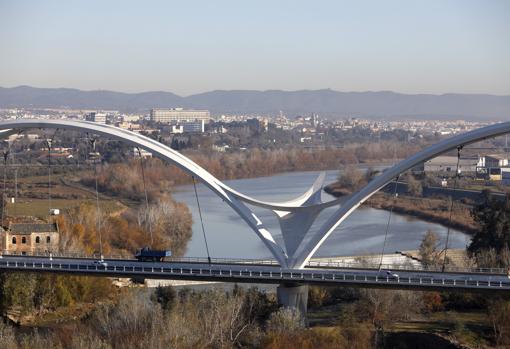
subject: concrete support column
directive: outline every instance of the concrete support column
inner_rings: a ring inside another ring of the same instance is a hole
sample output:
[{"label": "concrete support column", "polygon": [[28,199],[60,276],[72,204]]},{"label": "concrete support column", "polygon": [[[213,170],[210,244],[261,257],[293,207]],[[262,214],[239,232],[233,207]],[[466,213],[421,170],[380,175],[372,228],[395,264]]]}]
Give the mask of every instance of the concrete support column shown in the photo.
[{"label": "concrete support column", "polygon": [[292,284],[280,284],[277,288],[277,296],[278,304],[284,307],[288,307],[297,309],[305,319],[307,311],[308,289],[308,285]]}]

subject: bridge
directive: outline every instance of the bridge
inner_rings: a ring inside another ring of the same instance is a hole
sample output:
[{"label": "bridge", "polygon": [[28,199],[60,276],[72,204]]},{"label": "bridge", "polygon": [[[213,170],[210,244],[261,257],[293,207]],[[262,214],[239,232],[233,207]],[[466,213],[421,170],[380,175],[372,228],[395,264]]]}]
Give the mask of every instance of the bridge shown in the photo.
[{"label": "bridge", "polygon": [[435,290],[444,290],[448,289],[497,292],[510,290],[510,278],[499,270],[484,271],[480,270],[442,272],[435,270],[422,270],[402,268],[390,269],[362,268],[358,265],[338,267],[333,263],[312,263],[301,269],[284,269],[272,261],[256,260],[232,260],[224,259],[209,261],[205,259],[176,259],[166,262],[143,262],[127,259],[103,259],[100,263],[97,258],[80,258],[45,256],[15,256],[3,255],[0,261],[0,270],[15,271],[49,272],[127,278],[160,279],[179,279],[199,281],[234,282],[271,284],[292,283],[301,283],[328,286],[340,286],[404,289]]},{"label": "bridge", "polygon": [[[26,256],[22,257],[4,256],[0,262],[0,269],[60,272],[102,275],[106,276],[119,275],[165,278],[186,278],[196,280],[212,280],[277,283],[281,285],[278,290],[281,302],[291,305],[306,303],[306,284],[338,284],[377,287],[435,289],[474,289],[508,291],[508,281],[505,275],[446,273],[438,274],[427,271],[401,271],[398,276],[383,277],[373,270],[340,270],[332,268],[311,269],[309,264],[314,254],[333,231],[359,206],[388,183],[398,178],[400,174],[442,153],[485,139],[505,134],[510,132],[510,122],[499,123],[451,137],[419,152],[383,172],[341,204],[339,199],[323,202],[321,197],[324,175],[320,175],[310,189],[295,199],[283,202],[265,202],[241,193],[229,187],[193,161],[167,146],[145,136],[113,126],[81,121],[59,120],[22,119],[0,122],[0,137],[4,138],[27,129],[40,129],[47,128],[73,130],[121,141],[150,152],[155,156],[178,167],[203,183],[233,209],[265,244],[278,265],[274,266],[240,263],[215,264],[171,262],[167,264],[139,264],[133,261],[109,261],[108,266],[94,265],[91,260],[81,259],[54,258],[50,260]],[[248,206],[254,206],[272,211],[278,218],[284,246],[279,245],[261,220]],[[327,207],[339,206],[319,228],[312,232],[310,228],[320,213]]]}]

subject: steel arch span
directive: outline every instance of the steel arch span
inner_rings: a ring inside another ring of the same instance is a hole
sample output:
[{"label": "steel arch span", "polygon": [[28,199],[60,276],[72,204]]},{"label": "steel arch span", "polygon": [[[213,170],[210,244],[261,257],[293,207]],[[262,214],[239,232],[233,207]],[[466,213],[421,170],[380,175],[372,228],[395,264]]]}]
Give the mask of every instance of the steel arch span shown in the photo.
[{"label": "steel arch span", "polygon": [[[227,186],[193,161],[167,146],[145,136],[112,126],[83,121],[24,119],[0,122],[0,137],[4,138],[26,129],[45,128],[76,130],[122,141],[133,146],[149,151],[155,156],[178,167],[187,173],[199,179],[235,211],[259,237],[283,268],[303,268],[317,250],[338,225],[342,223],[354,210],[376,192],[403,172],[440,154],[464,145],[504,134],[510,133],[510,122],[496,124],[455,136],[429,147],[391,167],[375,178],[362,189],[350,196],[348,200],[329,217],[315,233],[309,235],[309,230],[316,218],[323,209],[341,204],[338,199],[322,203],[321,194],[325,174],[320,175],[311,188],[299,197],[293,200],[278,203],[261,201],[243,194]],[[246,204],[272,210],[278,217],[284,242],[285,249],[278,245],[263,223]]]}]

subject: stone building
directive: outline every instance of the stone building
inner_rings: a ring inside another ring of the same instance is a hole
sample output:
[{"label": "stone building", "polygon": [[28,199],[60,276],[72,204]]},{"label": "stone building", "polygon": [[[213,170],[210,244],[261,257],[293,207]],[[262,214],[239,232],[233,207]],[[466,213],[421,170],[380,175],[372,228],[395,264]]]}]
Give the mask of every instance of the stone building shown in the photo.
[{"label": "stone building", "polygon": [[8,253],[10,252],[20,254],[46,253],[58,250],[59,242],[59,231],[57,223],[9,223],[9,226],[3,231],[2,250]]}]

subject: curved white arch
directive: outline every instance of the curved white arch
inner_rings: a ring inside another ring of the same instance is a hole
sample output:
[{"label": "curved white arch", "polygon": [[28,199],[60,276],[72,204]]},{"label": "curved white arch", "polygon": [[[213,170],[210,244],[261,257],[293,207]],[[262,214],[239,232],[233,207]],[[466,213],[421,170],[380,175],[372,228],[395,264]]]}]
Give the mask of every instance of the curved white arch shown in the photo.
[{"label": "curved white arch", "polygon": [[[510,133],[510,122],[496,124],[475,130],[447,139],[424,150],[406,159],[379,175],[363,188],[349,197],[347,201],[337,210],[330,217],[309,239],[303,239],[317,216],[324,208],[340,204],[340,200],[334,200],[324,203],[320,199],[323,176],[321,176],[308,191],[296,199],[282,203],[276,203],[261,201],[238,192],[224,184],[207,171],[186,157],[170,148],[152,139],[136,133],[108,125],[81,121],[58,120],[21,119],[0,122],[0,138],[5,138],[19,130],[34,128],[46,128],[67,129],[87,132],[119,140],[151,152],[156,156],[177,166],[187,173],[198,178],[229,205],[255,232],[267,247],[282,267],[303,268],[308,261],[336,227],[350,215],[355,209],[376,192],[403,172],[438,155],[461,146],[504,134]],[[275,212],[279,219],[287,249],[293,252],[289,257],[276,242],[260,220],[244,203],[266,208]]]},{"label": "curved white arch", "polygon": [[505,122],[484,127],[449,138],[427,148],[406,159],[391,167],[375,178],[360,190],[349,197],[339,209],[330,216],[327,220],[312,236],[306,244],[301,245],[296,252],[295,257],[290,260],[289,264],[301,268],[305,266],[308,261],[332,232],[339,225],[358,207],[375,193],[402,173],[441,154],[459,147],[480,141],[485,139],[499,136],[505,134],[510,133],[510,122]]},{"label": "curved white arch", "polygon": [[[236,192],[221,182],[204,169],[186,157],[170,148],[148,137],[133,132],[108,125],[82,121],[60,120],[21,119],[17,120],[0,122],[0,130],[5,130],[0,136],[4,138],[14,133],[18,130],[38,128],[43,128],[66,129],[86,132],[122,141],[136,147],[139,147],[150,152],[163,160],[174,164],[185,172],[199,179],[208,187],[228,204],[255,232],[282,266],[286,266],[287,257],[284,251],[274,240],[272,236],[264,226],[260,219],[242,202],[237,198],[243,195],[236,195]],[[268,202],[263,204],[270,205]]]}]

